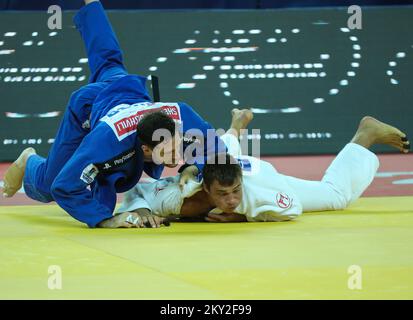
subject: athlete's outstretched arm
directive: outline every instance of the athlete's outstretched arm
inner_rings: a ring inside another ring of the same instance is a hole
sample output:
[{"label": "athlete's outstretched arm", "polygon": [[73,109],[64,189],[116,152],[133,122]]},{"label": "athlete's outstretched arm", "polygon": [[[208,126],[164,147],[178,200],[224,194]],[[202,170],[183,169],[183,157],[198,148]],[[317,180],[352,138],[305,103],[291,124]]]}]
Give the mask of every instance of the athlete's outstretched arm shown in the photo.
[{"label": "athlete's outstretched arm", "polygon": [[136,227],[139,228],[159,228],[163,224],[167,227],[169,224],[166,218],[157,216],[157,215],[151,213],[151,211],[145,208],[139,208],[129,212],[124,212],[116,215],[109,219],[103,221],[98,224],[98,227],[105,228],[123,228],[121,227],[132,228]]},{"label": "athlete's outstretched arm", "polygon": [[[117,39],[102,5],[99,1],[93,0],[85,0],[85,6],[81,8],[74,18],[74,22],[82,37],[86,48],[91,74],[90,82],[97,82],[107,80],[107,78],[114,75],[128,74],[123,65],[123,59],[121,50]],[[110,73],[105,71],[111,70]]]}]

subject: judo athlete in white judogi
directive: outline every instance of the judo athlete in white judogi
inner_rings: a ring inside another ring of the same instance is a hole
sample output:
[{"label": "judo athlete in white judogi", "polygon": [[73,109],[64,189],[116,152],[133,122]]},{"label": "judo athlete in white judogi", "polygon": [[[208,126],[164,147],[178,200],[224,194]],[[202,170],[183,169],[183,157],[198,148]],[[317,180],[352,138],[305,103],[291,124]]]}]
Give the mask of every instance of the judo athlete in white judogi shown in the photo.
[{"label": "judo athlete in white judogi", "polygon": [[136,219],[148,220],[148,215],[158,217],[205,217],[206,221],[214,222],[267,221],[286,221],[296,218],[304,212],[314,211],[343,210],[360,197],[373,180],[379,166],[379,158],[367,148],[376,143],[387,144],[397,148],[404,153],[408,153],[410,144],[405,134],[396,128],[369,117],[363,118],[353,139],[339,153],[326,171],[321,181],[309,181],[281,174],[270,163],[253,157],[242,155],[238,139],[239,129],[245,127],[253,117],[248,110],[233,109],[233,128],[221,137],[227,146],[229,155],[225,155],[226,164],[206,164],[203,171],[203,178],[191,180],[180,189],[179,176],[166,178],[149,183],[139,183],[131,190],[127,192],[118,212],[128,212],[141,213]]}]

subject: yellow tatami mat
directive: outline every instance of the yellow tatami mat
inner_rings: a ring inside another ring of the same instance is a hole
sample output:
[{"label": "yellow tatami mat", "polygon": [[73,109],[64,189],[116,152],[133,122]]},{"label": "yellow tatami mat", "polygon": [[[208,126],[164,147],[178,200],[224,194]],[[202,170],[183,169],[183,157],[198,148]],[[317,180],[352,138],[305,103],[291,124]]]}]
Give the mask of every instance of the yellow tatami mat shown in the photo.
[{"label": "yellow tatami mat", "polygon": [[[246,299],[413,299],[413,197],[381,197],[377,198],[362,198],[346,211],[303,214],[297,221],[280,223],[239,223],[235,224],[177,223],[158,229],[89,229],[74,220],[56,206],[0,206],[0,299]],[[61,270],[61,288],[51,285]]]}]

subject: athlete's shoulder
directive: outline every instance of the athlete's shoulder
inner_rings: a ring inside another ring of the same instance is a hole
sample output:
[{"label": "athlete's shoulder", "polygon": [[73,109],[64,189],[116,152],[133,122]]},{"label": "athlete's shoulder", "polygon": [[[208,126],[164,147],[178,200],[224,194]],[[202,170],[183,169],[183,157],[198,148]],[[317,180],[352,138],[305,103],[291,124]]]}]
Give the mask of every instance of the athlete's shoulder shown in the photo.
[{"label": "athlete's shoulder", "polygon": [[245,155],[241,155],[236,158],[242,170],[244,176],[249,176],[257,178],[259,177],[268,178],[268,175],[272,173],[272,172],[276,172],[275,168],[269,163],[258,158],[250,156]]},{"label": "athlete's shoulder", "polygon": [[207,122],[205,120],[193,107],[188,104],[183,102],[178,103],[181,109],[181,112],[183,120],[184,128],[188,129],[191,128],[197,128],[202,130],[206,130],[212,128],[212,126]]},{"label": "athlete's shoulder", "polygon": [[196,113],[193,107],[188,104],[184,102],[177,102],[177,103],[182,111],[183,112],[192,113]]}]

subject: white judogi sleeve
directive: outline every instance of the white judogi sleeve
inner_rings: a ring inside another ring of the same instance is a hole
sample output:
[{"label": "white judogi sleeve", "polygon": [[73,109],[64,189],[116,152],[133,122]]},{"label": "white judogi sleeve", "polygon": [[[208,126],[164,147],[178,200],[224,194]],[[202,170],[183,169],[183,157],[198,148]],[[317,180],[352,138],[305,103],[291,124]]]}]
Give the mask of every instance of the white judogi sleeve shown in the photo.
[{"label": "white judogi sleeve", "polygon": [[147,208],[153,213],[160,216],[179,215],[183,200],[178,183],[179,176],[175,177],[169,177],[158,180],[154,180],[149,183],[139,183],[132,189],[125,193],[125,197],[120,207],[117,211],[117,213],[136,210],[140,208]]},{"label": "white judogi sleeve", "polygon": [[125,196],[121,205],[116,212],[119,213],[136,210],[142,208],[147,208],[154,214],[164,217],[172,215],[179,215],[184,199],[191,196],[201,190],[202,184],[196,181],[189,181],[181,192],[179,185],[179,176],[175,176],[154,180],[153,178],[151,183],[139,183],[132,189],[125,193]]},{"label": "white judogi sleeve", "polygon": [[149,210],[152,210],[150,205],[149,204],[145,199],[143,196],[135,186],[135,187],[125,193],[124,196],[123,200],[120,206],[115,212],[117,214],[125,212],[130,212],[138,209],[145,208]]}]

